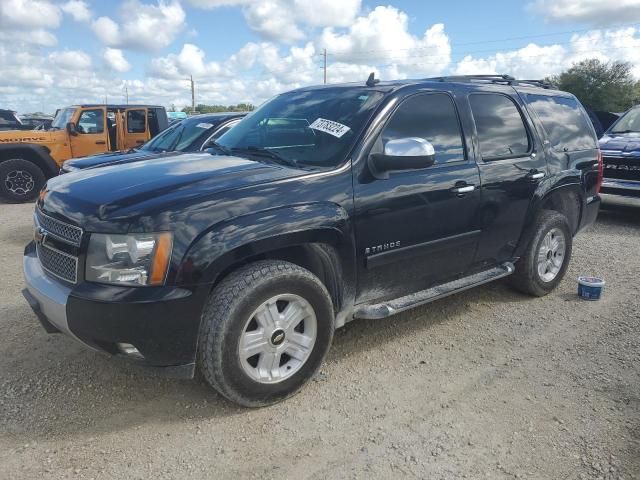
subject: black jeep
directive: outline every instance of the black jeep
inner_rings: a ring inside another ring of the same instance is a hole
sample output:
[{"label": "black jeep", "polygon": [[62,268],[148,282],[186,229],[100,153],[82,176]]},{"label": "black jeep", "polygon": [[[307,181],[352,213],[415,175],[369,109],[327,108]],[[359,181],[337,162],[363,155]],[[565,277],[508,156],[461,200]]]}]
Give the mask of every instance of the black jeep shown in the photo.
[{"label": "black jeep", "polygon": [[533,81],[519,81],[507,76],[475,76],[380,82],[371,77],[364,83],[303,88],[276,96],[217,140],[212,150],[71,173],[49,180],[35,208],[35,240],[26,247],[24,259],[25,296],[48,332],[64,332],[92,348],[184,376],[192,376],[197,365],[210,384],[228,399],[248,407],[270,404],[292,395],[315,374],[329,349],[335,329],[356,318],[381,319],[459,291],[507,276],[518,290],[534,296],[548,295],[562,280],[571,257],[573,235],[597,218],[602,167],[594,130],[577,98]]}]

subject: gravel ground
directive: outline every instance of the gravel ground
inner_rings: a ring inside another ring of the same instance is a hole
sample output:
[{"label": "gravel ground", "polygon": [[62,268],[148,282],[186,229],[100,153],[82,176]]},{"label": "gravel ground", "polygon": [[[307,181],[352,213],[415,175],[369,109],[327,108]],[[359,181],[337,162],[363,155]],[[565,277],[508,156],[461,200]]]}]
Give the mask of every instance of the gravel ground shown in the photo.
[{"label": "gravel ground", "polygon": [[[319,376],[294,398],[282,404],[258,410],[245,410],[229,404],[199,381],[178,381],[161,378],[87,350],[62,335],[46,335],[22,297],[21,251],[31,236],[31,205],[0,205],[0,261],[4,266],[0,294],[0,479],[26,479],[339,478],[417,478],[640,479],[640,300],[637,287],[640,270],[640,202],[625,201],[607,205],[596,224],[576,238],[570,270],[560,288],[544,299],[531,299],[511,291],[505,283],[495,283],[459,294],[385,321],[357,321],[338,331],[328,358]],[[577,274],[602,275],[608,283],[605,298],[599,302],[580,301],[575,294]]]}]

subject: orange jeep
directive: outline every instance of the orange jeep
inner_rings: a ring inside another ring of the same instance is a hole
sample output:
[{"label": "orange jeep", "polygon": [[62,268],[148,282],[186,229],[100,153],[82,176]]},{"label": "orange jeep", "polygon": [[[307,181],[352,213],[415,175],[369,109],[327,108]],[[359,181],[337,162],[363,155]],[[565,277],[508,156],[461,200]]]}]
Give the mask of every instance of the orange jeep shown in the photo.
[{"label": "orange jeep", "polygon": [[47,179],[57,175],[60,167],[65,160],[105,152],[129,149],[141,145],[167,127],[168,122],[165,107],[142,105],[81,105],[60,109],[57,113],[50,130],[30,131],[0,131],[0,196],[12,203],[34,200]]}]

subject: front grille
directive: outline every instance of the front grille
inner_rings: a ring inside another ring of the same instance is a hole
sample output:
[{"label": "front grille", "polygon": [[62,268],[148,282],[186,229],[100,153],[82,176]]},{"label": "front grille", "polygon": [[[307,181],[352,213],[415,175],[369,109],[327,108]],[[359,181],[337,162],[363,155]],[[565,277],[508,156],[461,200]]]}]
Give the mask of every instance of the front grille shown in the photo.
[{"label": "front grille", "polygon": [[604,177],[612,179],[625,180],[640,181],[640,158],[626,157],[612,157],[606,156],[603,158],[604,168]]},{"label": "front grille", "polygon": [[61,279],[71,283],[77,283],[77,271],[78,259],[70,255],[48,247],[37,242],[36,246],[37,254],[41,264],[44,269],[51,274]]},{"label": "front grille", "polygon": [[78,227],[62,222],[46,215],[38,209],[36,209],[36,213],[38,224],[46,231],[50,234],[66,242],[76,246],[80,246],[82,235],[82,229]]}]

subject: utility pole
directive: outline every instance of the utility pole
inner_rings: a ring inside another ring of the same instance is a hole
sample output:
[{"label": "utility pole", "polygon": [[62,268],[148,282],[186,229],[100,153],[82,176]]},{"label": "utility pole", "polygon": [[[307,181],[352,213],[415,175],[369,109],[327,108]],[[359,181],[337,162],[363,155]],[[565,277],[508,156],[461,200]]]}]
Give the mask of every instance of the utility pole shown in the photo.
[{"label": "utility pole", "polygon": [[328,83],[327,82],[327,52],[326,48],[324,49],[323,50],[323,60],[324,66],[323,64],[324,76],[324,84]]},{"label": "utility pole", "polygon": [[128,88],[125,84],[124,90],[125,88],[126,103],[128,106],[129,102]]},{"label": "utility pole", "polygon": [[195,91],[193,77],[194,76],[190,75],[191,94],[192,102],[192,114],[196,113],[195,112]]}]

